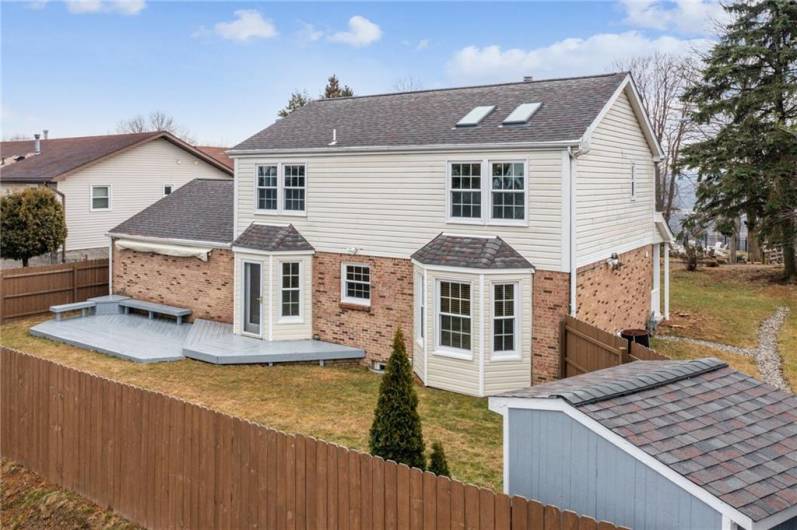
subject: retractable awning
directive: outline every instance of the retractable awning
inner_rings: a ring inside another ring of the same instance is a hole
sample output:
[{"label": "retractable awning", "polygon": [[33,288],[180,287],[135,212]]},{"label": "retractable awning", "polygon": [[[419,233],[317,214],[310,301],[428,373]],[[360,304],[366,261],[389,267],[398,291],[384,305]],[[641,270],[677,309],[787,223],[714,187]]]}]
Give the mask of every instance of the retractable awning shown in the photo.
[{"label": "retractable awning", "polygon": [[207,261],[212,248],[206,247],[195,246],[173,245],[126,239],[120,239],[115,242],[117,249],[127,249],[139,252],[147,252],[176,257],[194,257],[203,261]]}]

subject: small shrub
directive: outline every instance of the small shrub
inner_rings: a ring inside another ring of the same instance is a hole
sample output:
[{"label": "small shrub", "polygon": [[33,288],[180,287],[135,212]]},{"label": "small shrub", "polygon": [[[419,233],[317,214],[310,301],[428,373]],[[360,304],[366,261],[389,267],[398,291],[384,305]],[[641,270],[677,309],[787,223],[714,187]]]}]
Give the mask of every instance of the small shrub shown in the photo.
[{"label": "small shrub", "polygon": [[438,440],[432,443],[432,450],[430,458],[429,470],[439,476],[443,476],[450,477],[450,474],[443,446]]},{"label": "small shrub", "polygon": [[404,342],[403,333],[398,328],[393,340],[393,349],[380,385],[378,402],[370,432],[370,451],[374,455],[413,467],[425,469],[424,445],[420,417],[417,411],[418,399],[413,383],[413,377]]}]

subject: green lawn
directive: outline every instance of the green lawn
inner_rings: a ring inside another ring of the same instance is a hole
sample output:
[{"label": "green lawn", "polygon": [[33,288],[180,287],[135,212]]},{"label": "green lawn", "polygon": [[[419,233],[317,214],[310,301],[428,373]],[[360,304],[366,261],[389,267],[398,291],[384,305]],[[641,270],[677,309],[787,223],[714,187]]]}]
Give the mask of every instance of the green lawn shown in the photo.
[{"label": "green lawn", "polygon": [[[791,312],[779,336],[779,348],[784,360],[784,371],[793,388],[797,388],[797,285],[778,282],[779,267],[742,265],[713,268],[702,268],[695,272],[689,272],[677,264],[671,272],[671,325],[660,327],[660,333],[696,338],[745,347],[754,347],[757,342],[757,333],[760,323],[767,318],[780,306],[790,307]],[[686,344],[654,340],[653,348],[675,358],[691,358],[711,355],[724,359],[736,368],[756,377],[758,373],[754,362],[750,359]]]},{"label": "green lawn", "polygon": [[[359,366],[277,365],[270,367],[256,365],[220,366],[189,360],[170,363],[138,364],[28,335],[27,329],[47,317],[14,321],[0,327],[0,344],[111,378],[172,395],[287,432],[302,433],[360,450],[367,450],[369,430],[381,377]],[[464,481],[500,490],[502,477],[502,424],[500,416],[487,410],[487,400],[417,386],[424,437],[428,450],[436,439],[443,443],[453,477]]]}]

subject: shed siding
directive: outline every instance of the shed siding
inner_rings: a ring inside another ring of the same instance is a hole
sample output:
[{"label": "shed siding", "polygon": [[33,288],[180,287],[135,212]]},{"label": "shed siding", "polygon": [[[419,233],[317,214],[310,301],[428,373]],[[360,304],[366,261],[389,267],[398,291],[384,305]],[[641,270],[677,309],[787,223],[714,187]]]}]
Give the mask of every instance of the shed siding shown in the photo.
[{"label": "shed siding", "polygon": [[[258,157],[237,158],[236,162],[237,216],[237,232],[241,232],[253,221],[292,223],[319,252],[348,253],[356,247],[360,255],[407,258],[441,232],[468,234],[499,235],[539,268],[561,270],[561,193],[562,159],[560,150],[545,151],[486,153],[469,151],[445,153],[351,154],[346,156]],[[447,223],[447,162],[455,160],[528,160],[528,226],[508,226]],[[257,164],[303,162],[307,164],[307,216],[284,216],[256,213],[255,208],[255,174]]]},{"label": "shed siding", "polygon": [[684,528],[721,529],[721,514],[647,466],[561,412],[551,411],[510,409],[509,414],[509,463],[508,492],[512,495],[520,495],[620,525],[639,530],[652,529],[679,529]]},{"label": "shed siding", "polygon": [[[228,174],[195,157],[184,150],[165,140],[160,139],[142,145],[109,158],[68,176],[56,185],[66,196],[66,214],[68,233],[66,244],[67,250],[103,247],[108,246],[107,232],[122,222],[163,197],[163,185],[170,184],[176,189],[196,178],[230,178]],[[91,211],[91,185],[109,185],[111,189],[111,210]]]},{"label": "shed siding", "polygon": [[[609,257],[612,252],[620,253],[652,243],[652,220],[655,209],[654,192],[654,166],[652,153],[627,96],[623,93],[617,99],[592,134],[590,151],[576,160],[576,202],[577,206],[576,231],[578,267]],[[635,163],[635,197],[631,196],[631,163]]]}]

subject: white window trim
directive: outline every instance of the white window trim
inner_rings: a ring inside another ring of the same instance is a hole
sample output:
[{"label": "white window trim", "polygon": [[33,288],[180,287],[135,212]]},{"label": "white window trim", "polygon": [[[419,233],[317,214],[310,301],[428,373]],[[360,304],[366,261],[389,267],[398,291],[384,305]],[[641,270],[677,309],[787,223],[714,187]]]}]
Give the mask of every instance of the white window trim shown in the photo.
[{"label": "white window trim", "polygon": [[[373,269],[370,263],[354,262],[341,262],[341,272],[340,295],[341,303],[350,304],[366,307],[370,307],[373,296],[373,283],[372,278]],[[369,274],[369,299],[365,300],[360,298],[355,298],[346,296],[346,285],[347,279],[346,270],[348,266],[364,267],[368,268]]]},{"label": "white window trim", "polygon": [[[306,217],[307,215],[309,192],[309,165],[307,161],[297,160],[298,161],[276,162],[260,162],[255,164],[255,168],[253,180],[255,190],[254,195],[254,211],[254,215],[280,216]],[[303,165],[305,169],[305,185],[304,210],[300,211],[294,210],[285,210],[284,205],[285,189],[283,167],[287,165]],[[260,166],[277,166],[277,209],[259,209],[257,189],[258,179],[257,168]]]},{"label": "white window trim", "polygon": [[[293,259],[277,259],[278,283],[278,302],[279,306],[277,323],[304,323],[304,272],[304,261]],[[283,263],[298,263],[299,267],[298,274],[299,288],[298,286],[299,296],[299,315],[295,316],[282,316],[282,309],[283,276]]]},{"label": "white window trim", "polygon": [[[463,225],[506,226],[528,226],[529,183],[530,179],[529,172],[529,158],[508,158],[506,159],[484,159],[480,160],[466,159],[452,159],[446,160],[445,172],[446,178],[445,220],[446,224]],[[524,167],[524,186],[523,190],[524,196],[524,219],[492,219],[492,180],[491,167],[492,163],[522,163]],[[452,217],[451,212],[451,196],[452,192],[451,183],[451,165],[458,163],[481,163],[481,218],[470,218]]]},{"label": "white window trim", "polygon": [[[439,277],[435,279],[434,322],[433,328],[435,339],[434,338],[435,349],[433,354],[439,356],[471,361],[474,355],[474,313],[473,309],[474,305],[474,286],[473,281],[469,281],[458,278]],[[467,350],[445,346],[441,345],[441,316],[440,305],[441,283],[443,282],[465,284],[470,285],[471,300],[470,301],[470,314],[469,316],[470,322],[471,349]]]},{"label": "white window trim", "polygon": [[[266,286],[264,273],[267,269],[266,263],[257,259],[241,258],[240,263],[240,286],[238,287],[240,299],[239,303],[241,312],[240,328],[241,334],[250,337],[263,339],[264,333],[264,326],[267,321],[264,311],[265,306],[264,301],[265,294],[263,290]],[[261,284],[260,299],[260,313],[259,333],[253,333],[246,330],[246,295],[244,291],[246,283],[246,263],[260,265],[260,280]],[[270,328],[270,317],[268,323]]]},{"label": "white window trim", "polygon": [[[521,282],[517,280],[508,280],[504,281],[495,281],[490,283],[490,291],[491,317],[489,323],[490,327],[491,361],[516,361],[522,359],[521,350],[522,331],[521,298]],[[514,349],[505,351],[494,351],[495,323],[495,287],[499,285],[514,285],[514,313],[513,317],[515,322],[514,331]]]},{"label": "white window trim", "polygon": [[[163,184],[162,189],[162,193],[164,197],[173,193],[174,193],[175,189],[174,185],[172,184]],[[166,188],[168,187],[170,188],[170,192],[168,195],[166,192]]]},{"label": "white window trim", "polygon": [[[90,211],[105,212],[112,210],[112,186],[109,184],[91,184],[89,189],[90,203]],[[108,189],[108,208],[94,208],[94,189],[103,187]]]},{"label": "white window trim", "polygon": [[[420,271],[415,271],[415,339],[417,344],[423,348],[425,333],[424,327],[429,316],[425,314],[426,310],[426,304],[425,295],[426,288],[424,280],[424,274]],[[424,318],[420,319],[423,313]]]}]

